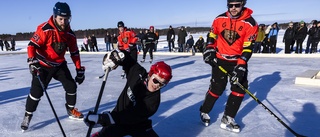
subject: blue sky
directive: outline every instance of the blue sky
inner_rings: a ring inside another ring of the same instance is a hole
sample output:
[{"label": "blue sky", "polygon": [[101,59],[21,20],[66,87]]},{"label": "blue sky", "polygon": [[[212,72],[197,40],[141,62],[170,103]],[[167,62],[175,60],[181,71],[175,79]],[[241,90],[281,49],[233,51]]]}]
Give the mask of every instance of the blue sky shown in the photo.
[{"label": "blue sky", "polygon": [[[153,25],[157,28],[167,28],[170,24],[174,27],[178,27],[182,25],[191,26],[210,26],[214,18],[218,15],[227,10],[226,4],[226,0],[203,0],[199,1],[165,0],[156,1],[144,0],[95,0],[85,1],[67,0],[62,2],[67,2],[71,8],[72,14],[72,20],[71,25],[73,30],[78,30],[102,28],[115,28],[118,21],[123,20],[126,26],[131,27],[147,28],[151,25]],[[18,32],[33,32],[40,23],[47,21],[52,14],[52,8],[57,1],[49,0],[33,0],[32,2],[24,0],[7,0],[2,2],[0,9],[1,17],[0,34],[15,34]],[[270,24],[276,21],[279,22],[297,21],[304,20],[308,22],[314,19],[320,19],[320,12],[316,12],[320,4],[320,0],[269,0],[265,1],[259,0],[248,0],[247,5],[246,6],[254,10],[253,16],[258,23],[265,23]]]}]

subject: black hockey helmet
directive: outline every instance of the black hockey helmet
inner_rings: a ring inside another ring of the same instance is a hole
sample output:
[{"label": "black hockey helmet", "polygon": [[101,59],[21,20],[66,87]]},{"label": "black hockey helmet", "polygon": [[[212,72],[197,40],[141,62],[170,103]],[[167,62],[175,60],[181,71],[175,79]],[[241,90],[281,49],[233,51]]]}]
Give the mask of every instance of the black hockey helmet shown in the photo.
[{"label": "black hockey helmet", "polygon": [[68,4],[63,2],[57,2],[53,8],[53,13],[55,17],[59,15],[59,16],[70,17],[71,17],[71,12],[70,8]]},{"label": "black hockey helmet", "polygon": [[245,5],[247,1],[248,0],[227,0],[227,4],[229,4],[231,2],[242,2],[242,5],[245,6]]},{"label": "black hockey helmet", "polygon": [[117,24],[118,29],[120,27],[124,27],[124,23],[121,21],[120,20]]}]

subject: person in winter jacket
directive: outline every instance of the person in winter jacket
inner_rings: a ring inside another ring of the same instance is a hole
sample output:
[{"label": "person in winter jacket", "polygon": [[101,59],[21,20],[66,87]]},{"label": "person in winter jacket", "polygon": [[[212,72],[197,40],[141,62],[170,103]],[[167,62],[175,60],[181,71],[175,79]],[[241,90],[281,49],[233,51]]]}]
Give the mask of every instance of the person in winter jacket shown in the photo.
[{"label": "person in winter jacket", "polygon": [[186,41],[187,33],[184,27],[185,26],[181,26],[181,27],[178,33],[178,42],[179,50],[177,51],[181,52],[185,52],[185,45]]},{"label": "person in winter jacket", "polygon": [[104,41],[106,45],[106,51],[111,51],[111,43],[110,45],[111,41],[111,34],[110,36],[109,32],[107,32],[104,38]]},{"label": "person in winter jacket", "polygon": [[261,44],[264,39],[265,35],[265,24],[260,24],[259,27],[258,34],[256,40],[254,44],[254,48],[253,52],[256,53],[261,53]]},{"label": "person in winter jacket", "polygon": [[169,52],[173,51],[174,47],[175,47],[174,43],[175,39],[175,32],[171,25],[170,24],[169,29],[167,33],[167,39],[169,50]]},{"label": "person in winter jacket", "polygon": [[2,51],[3,51],[4,43],[3,45],[3,41],[0,37],[0,46]]},{"label": "person in winter jacket", "polygon": [[194,53],[194,40],[192,35],[189,35],[189,38],[186,43],[186,52],[189,52],[191,48],[193,55],[194,55],[195,51]]},{"label": "person in winter jacket", "polygon": [[270,25],[266,28],[265,33],[265,37],[261,45],[262,45],[263,49],[262,48],[262,53],[270,53],[270,46],[269,48],[270,42],[268,38],[269,34],[269,33],[272,28],[272,25]]},{"label": "person in winter jacket", "polygon": [[293,22],[291,22],[288,24],[288,28],[286,30],[284,34],[283,41],[285,44],[285,54],[290,54],[291,52],[291,48],[292,44],[291,46],[293,40],[294,40],[295,31],[293,27]]},{"label": "person in winter jacket", "polygon": [[312,53],[310,47],[311,49],[311,46],[313,42],[313,38],[315,33],[317,29],[317,20],[313,20],[311,23],[312,26],[309,29],[307,33],[308,37],[306,47],[305,53],[307,54],[310,53],[310,54]]},{"label": "person in winter jacket", "polygon": [[151,66],[149,72],[139,64],[136,60],[132,58],[128,52],[124,50],[120,51],[114,49],[110,54],[106,54],[103,61],[103,68],[106,72],[106,69],[116,69],[118,65],[123,66],[127,76],[127,81],[117,101],[115,108],[110,112],[106,112],[99,114],[94,114],[89,112],[84,121],[84,122],[92,124],[99,124],[103,126],[103,127],[100,131],[93,134],[92,137],[121,137],[129,135],[133,137],[158,137],[157,133],[153,130],[152,121],[150,117],[154,115],[157,111],[161,102],[160,97],[161,89],[168,84],[172,77],[172,70],[170,66],[163,61],[157,62]]},{"label": "person in winter jacket", "polygon": [[304,21],[301,21],[300,23],[300,27],[297,29],[295,33],[296,47],[295,53],[299,54],[297,53],[300,53],[301,55],[302,51],[302,46],[303,48],[302,44],[305,39],[307,35],[307,31],[308,31]]},{"label": "person in winter jacket", "polygon": [[318,45],[318,44],[320,40],[320,22],[317,22],[316,30],[313,35],[312,40],[311,52],[309,53],[317,53],[318,47],[317,49]]},{"label": "person in winter jacket", "polygon": [[205,40],[204,42],[203,36],[199,36],[199,39],[196,41],[195,46],[195,52],[201,52],[202,53],[204,49],[205,44]]},{"label": "person in winter jacket", "polygon": [[268,36],[269,45],[270,49],[269,53],[276,53],[276,48],[277,40],[279,29],[278,23],[276,21],[273,25],[272,23],[272,28],[271,28],[269,33]]}]

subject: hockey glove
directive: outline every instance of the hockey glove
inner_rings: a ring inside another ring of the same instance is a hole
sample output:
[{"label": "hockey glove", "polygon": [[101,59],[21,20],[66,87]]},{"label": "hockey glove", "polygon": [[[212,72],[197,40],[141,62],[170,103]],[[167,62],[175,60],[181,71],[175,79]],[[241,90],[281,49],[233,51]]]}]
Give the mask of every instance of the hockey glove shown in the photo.
[{"label": "hockey glove", "polygon": [[102,65],[102,69],[105,71],[107,68],[111,68],[113,70],[117,68],[119,64],[120,65],[121,64],[125,57],[125,54],[122,52],[118,50],[113,50],[108,54],[109,53],[105,54],[105,55],[103,59]]},{"label": "hockey glove", "polygon": [[114,124],[115,124],[115,123],[110,113],[111,112],[105,112],[101,114],[93,114],[92,110],[91,112],[90,110],[88,114],[84,120],[84,121],[87,126],[91,125],[95,125],[96,127],[96,124],[99,124],[103,126],[108,126]]},{"label": "hockey glove", "polygon": [[41,68],[40,64],[38,60],[34,58],[28,58],[27,61],[29,65],[29,69],[31,74],[34,76],[36,76],[39,72],[40,74]]},{"label": "hockey glove", "polygon": [[242,81],[245,76],[247,72],[247,65],[241,64],[240,64],[236,66],[235,67],[231,75],[232,76],[230,80],[232,84],[237,84],[237,83]]},{"label": "hockey glove", "polygon": [[85,72],[85,67],[83,66],[82,65],[80,69],[76,69],[77,75],[75,78],[75,80],[79,85],[82,84],[85,79],[85,74],[84,76]]},{"label": "hockey glove", "polygon": [[203,59],[205,62],[206,63],[212,66],[215,66],[217,63],[216,50],[212,48],[209,48],[205,50],[203,54]]}]

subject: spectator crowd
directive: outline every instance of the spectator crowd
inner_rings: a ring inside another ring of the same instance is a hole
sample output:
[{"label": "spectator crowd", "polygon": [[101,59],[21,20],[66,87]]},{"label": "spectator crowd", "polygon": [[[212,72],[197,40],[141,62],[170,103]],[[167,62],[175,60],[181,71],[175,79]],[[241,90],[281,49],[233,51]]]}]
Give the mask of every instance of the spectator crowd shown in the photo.
[{"label": "spectator crowd", "polygon": [[[281,41],[284,43],[284,53],[289,54],[293,53],[300,54],[304,52],[306,54],[318,53],[318,44],[320,40],[320,21],[312,20],[308,25],[303,20],[299,22],[292,22],[287,23],[287,27],[285,28],[285,32]],[[197,39],[194,39],[193,34],[187,31],[185,27],[183,26],[178,27],[178,32],[175,32],[175,29],[170,25],[166,34],[166,39],[160,42],[167,41],[168,52],[192,52],[192,56],[196,53],[202,53],[206,46],[206,40],[205,40],[208,36],[207,35],[205,39],[201,34]],[[256,40],[253,44],[253,53],[267,53],[274,54],[279,52],[281,50],[277,46],[280,28],[278,23],[276,22],[269,25],[263,24],[259,24],[259,28],[258,33]],[[99,52],[99,48],[95,34],[89,35],[84,35],[83,40],[81,44],[81,52]],[[114,49],[118,49],[118,34],[114,33],[112,34],[106,30],[104,38],[105,51],[110,51]],[[138,39],[135,46],[136,46],[138,52],[143,52],[145,47],[146,34],[150,31],[149,29],[141,30],[137,33],[130,29],[125,28],[128,31],[132,31]],[[16,51],[15,47],[16,43],[14,38],[10,38],[10,40],[0,38],[0,46],[2,51]],[[158,32],[155,27],[153,31],[157,37],[155,44],[153,48],[151,48],[153,52],[157,52],[158,46],[157,48],[159,37],[160,37]]]}]

